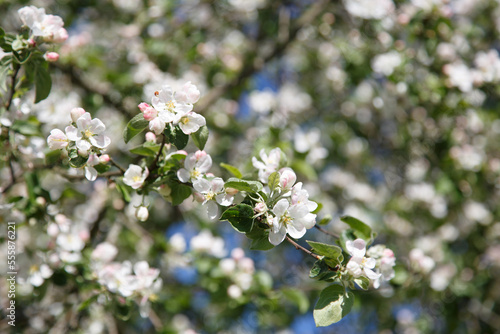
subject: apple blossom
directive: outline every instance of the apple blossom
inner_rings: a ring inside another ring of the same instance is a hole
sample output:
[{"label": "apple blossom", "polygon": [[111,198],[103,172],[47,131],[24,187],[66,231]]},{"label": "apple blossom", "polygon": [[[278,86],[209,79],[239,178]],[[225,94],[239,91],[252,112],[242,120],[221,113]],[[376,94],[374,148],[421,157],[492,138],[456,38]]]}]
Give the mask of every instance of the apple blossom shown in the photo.
[{"label": "apple blossom", "polygon": [[192,105],[183,102],[177,101],[175,99],[173,91],[171,87],[164,85],[160,91],[156,91],[152,99],[152,104],[154,108],[158,111],[158,117],[165,123],[173,123],[174,125],[178,123],[181,117],[192,110]]},{"label": "apple blossom", "polygon": [[59,54],[56,52],[48,52],[44,54],[44,59],[49,62],[56,62],[59,58]]},{"label": "apple blossom", "polygon": [[267,183],[269,176],[279,168],[280,161],[282,152],[279,148],[275,148],[270,151],[269,155],[265,154],[265,149],[261,149],[259,155],[262,161],[257,160],[257,158],[253,156],[252,160],[253,166],[259,170],[258,174],[260,182]]},{"label": "apple blossom", "polygon": [[44,41],[48,42],[59,43],[64,42],[68,37],[68,33],[63,27],[64,23],[61,17],[53,15],[48,15],[45,13],[45,9],[32,6],[27,6],[18,10],[19,16],[24,25],[28,26],[31,30],[34,36],[42,37]]},{"label": "apple blossom", "polygon": [[375,258],[369,258],[365,257],[366,251],[366,242],[362,239],[357,239],[353,241],[350,240],[346,241],[346,249],[352,257],[347,264],[346,269],[352,276],[356,278],[361,276],[365,276],[370,279],[374,280],[378,279],[381,275],[374,272],[372,269],[375,268],[376,262]]},{"label": "apple blossom", "polygon": [[275,205],[272,210],[275,216],[272,221],[271,228],[269,232],[269,242],[274,245],[278,245],[284,240],[287,233],[293,238],[297,239],[302,237],[306,232],[306,228],[304,225],[303,220],[309,212],[306,205],[291,205],[288,199],[282,197]]},{"label": "apple blossom", "polygon": [[226,193],[224,189],[224,181],[219,177],[209,180],[202,178],[197,179],[193,181],[193,186],[195,190],[204,195],[204,200],[203,205],[206,205],[209,218],[212,220],[216,219],[218,215],[218,207],[216,203],[224,206],[228,206],[232,204],[234,197]]},{"label": "apple blossom", "polygon": [[146,166],[144,170],[139,166],[134,164],[130,164],[128,169],[127,170],[124,174],[124,176],[123,180],[125,184],[130,186],[134,189],[137,189],[141,187],[149,174],[148,168]]},{"label": "apple blossom", "polygon": [[187,81],[183,86],[179,92],[178,90],[175,94],[175,98],[178,100],[176,101],[192,104],[196,103],[199,100],[200,96],[200,92],[196,86],[191,83],[191,81]]},{"label": "apple blossom", "polygon": [[90,181],[94,181],[97,177],[98,173],[94,166],[100,163],[100,160],[97,154],[93,153],[89,155],[86,166],[85,167],[85,177]]},{"label": "apple blossom", "polygon": [[71,126],[66,127],[66,134],[69,140],[77,142],[76,143],[77,148],[86,151],[90,150],[92,146],[93,146],[99,149],[103,149],[110,145],[110,138],[102,134],[105,130],[105,125],[98,118],[92,119],[90,113],[86,112],[76,120],[77,127]]},{"label": "apple blossom", "polygon": [[291,189],[294,184],[296,181],[296,175],[294,171],[290,168],[286,167],[286,168],[281,169],[279,173],[280,174],[280,178],[279,182],[281,189],[286,191]]},{"label": "apple blossom", "polygon": [[184,164],[184,168],[178,169],[177,176],[180,181],[184,183],[191,182],[203,176],[210,169],[212,165],[212,161],[211,156],[204,151],[199,151],[187,155]]},{"label": "apple blossom", "polygon": [[103,263],[108,263],[112,261],[118,253],[118,249],[112,244],[108,242],[103,242],[99,244],[98,244],[94,250],[92,251],[91,256],[92,260],[97,261]]},{"label": "apple blossom", "polygon": [[47,142],[51,150],[60,149],[62,149],[68,146],[69,142],[69,141],[66,135],[59,129],[52,129],[49,136],[47,139]]},{"label": "apple blossom", "polygon": [[152,143],[156,142],[156,135],[152,132],[147,132],[145,135],[145,140],[149,142],[153,142]]},{"label": "apple blossom", "polygon": [[192,112],[188,112],[188,113],[181,117],[179,121],[179,126],[184,133],[188,135],[197,131],[203,126],[207,123],[204,117],[196,113]]}]

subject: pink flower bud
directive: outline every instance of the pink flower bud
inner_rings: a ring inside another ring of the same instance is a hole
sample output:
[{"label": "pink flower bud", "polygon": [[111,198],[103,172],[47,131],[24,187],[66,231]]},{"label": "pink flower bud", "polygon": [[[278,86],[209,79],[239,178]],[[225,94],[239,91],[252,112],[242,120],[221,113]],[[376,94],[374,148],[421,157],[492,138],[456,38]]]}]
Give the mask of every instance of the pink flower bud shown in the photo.
[{"label": "pink flower bud", "polygon": [[59,58],[59,54],[55,52],[48,52],[44,54],[44,59],[48,62],[56,62]]},{"label": "pink flower bud", "polygon": [[139,108],[141,112],[143,112],[148,108],[150,108],[150,105],[144,102],[143,102],[139,104],[138,107]]},{"label": "pink flower bud", "polygon": [[75,124],[78,119],[79,118],[85,114],[85,110],[82,108],[73,108],[70,113],[71,113],[71,117],[73,122],[74,122]]},{"label": "pink flower bud", "polygon": [[156,135],[152,132],[147,132],[145,136],[145,140],[149,142],[154,142],[152,143],[156,142]]},{"label": "pink flower bud", "polygon": [[201,151],[199,150],[195,152],[195,156],[196,160],[198,160],[206,156],[208,154],[204,151]]},{"label": "pink flower bud", "polygon": [[138,220],[143,222],[147,220],[149,216],[149,212],[147,208],[143,206],[141,206],[137,208],[136,213],[136,217]]},{"label": "pink flower bud", "polygon": [[28,43],[31,47],[35,47],[36,45],[36,41],[34,39],[30,38],[29,40],[28,38]]},{"label": "pink flower bud", "polygon": [[261,202],[260,202],[256,204],[254,210],[258,213],[262,213],[267,211],[267,207],[265,203]]},{"label": "pink flower bud", "polygon": [[296,175],[292,169],[290,168],[283,168],[280,172],[280,185],[282,189],[291,189],[296,180]]},{"label": "pink flower bud", "polygon": [[243,249],[239,248],[234,248],[231,252],[231,257],[235,260],[237,261],[243,259],[245,255]]},{"label": "pink flower bud", "polygon": [[107,154],[103,154],[105,155],[101,155],[99,159],[101,163],[105,163],[104,164],[110,161],[110,156]]},{"label": "pink flower bud", "polygon": [[154,120],[157,116],[158,115],[158,111],[152,107],[147,107],[143,112],[144,118],[145,120],[150,121]]}]

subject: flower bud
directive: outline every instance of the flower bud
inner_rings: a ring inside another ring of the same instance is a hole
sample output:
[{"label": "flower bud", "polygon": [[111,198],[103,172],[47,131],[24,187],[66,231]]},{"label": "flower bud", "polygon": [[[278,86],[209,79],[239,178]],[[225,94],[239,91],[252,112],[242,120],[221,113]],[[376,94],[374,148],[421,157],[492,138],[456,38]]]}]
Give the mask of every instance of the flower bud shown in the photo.
[{"label": "flower bud", "polygon": [[82,108],[73,108],[70,113],[71,113],[71,117],[73,122],[74,122],[75,124],[78,119],[79,118],[85,114],[85,110]]},{"label": "flower bud", "polygon": [[147,132],[145,136],[145,140],[149,142],[154,142],[152,143],[156,142],[156,135],[152,132]]},{"label": "flower bud", "polygon": [[154,120],[158,115],[158,111],[154,108],[152,107],[148,107],[143,111],[143,115],[145,120],[150,121]]},{"label": "flower bud", "polygon": [[267,211],[267,207],[265,203],[261,202],[260,202],[256,204],[254,210],[258,213],[263,213]]},{"label": "flower bud", "polygon": [[150,105],[147,103],[143,102],[139,104],[138,107],[139,108],[141,112],[143,112],[148,108],[150,108]]},{"label": "flower bud", "polygon": [[208,154],[204,151],[199,150],[195,152],[195,156],[196,160],[199,160],[207,155]]},{"label": "flower bud", "polygon": [[281,188],[287,190],[291,189],[296,180],[296,175],[292,169],[290,168],[283,168],[280,172],[280,184]]},{"label": "flower bud", "polygon": [[110,161],[110,156],[107,154],[103,154],[105,155],[101,155],[99,159],[101,163],[105,164],[106,163]]},{"label": "flower bud", "polygon": [[36,45],[36,41],[34,39],[30,38],[31,39],[28,39],[27,43],[28,41],[28,43],[31,47],[35,47]]},{"label": "flower bud", "polygon": [[149,216],[149,213],[147,208],[143,206],[141,206],[137,208],[136,213],[136,217],[138,220],[143,222],[147,220]]},{"label": "flower bud", "polygon": [[59,58],[59,54],[55,52],[48,52],[44,54],[44,59],[48,62],[56,62]]},{"label": "flower bud", "polygon": [[236,195],[239,191],[237,189],[231,188],[226,188],[225,190],[226,194],[231,195],[229,196],[233,196]]}]

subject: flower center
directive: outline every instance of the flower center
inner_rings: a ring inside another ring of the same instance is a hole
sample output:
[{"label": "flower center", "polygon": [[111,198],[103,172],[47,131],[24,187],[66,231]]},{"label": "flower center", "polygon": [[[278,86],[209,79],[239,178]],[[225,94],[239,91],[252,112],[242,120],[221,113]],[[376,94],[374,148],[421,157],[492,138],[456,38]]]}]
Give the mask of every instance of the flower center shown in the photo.
[{"label": "flower center", "polygon": [[214,192],[210,191],[206,194],[206,200],[213,200],[215,198],[216,194]]},{"label": "flower center", "polygon": [[142,181],[142,177],[140,176],[133,176],[133,178],[132,178],[134,182],[140,182]]},{"label": "flower center", "polygon": [[175,105],[173,101],[169,101],[168,103],[165,103],[166,107],[168,110],[168,111],[173,113],[174,111]]},{"label": "flower center", "polygon": [[94,134],[88,129],[87,128],[84,132],[84,136],[87,138],[89,138],[93,136]]},{"label": "flower center", "polygon": [[194,179],[198,178],[199,177],[201,173],[198,170],[194,169],[190,172],[190,175],[193,180]]},{"label": "flower center", "polygon": [[186,124],[189,122],[189,118],[187,117],[182,117],[181,119],[181,123]]}]

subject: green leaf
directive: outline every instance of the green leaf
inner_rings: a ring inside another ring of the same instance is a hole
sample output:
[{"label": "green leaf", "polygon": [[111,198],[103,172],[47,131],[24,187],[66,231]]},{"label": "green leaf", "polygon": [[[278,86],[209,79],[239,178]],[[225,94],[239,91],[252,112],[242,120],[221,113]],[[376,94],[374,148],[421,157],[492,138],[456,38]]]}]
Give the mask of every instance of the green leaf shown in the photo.
[{"label": "green leaf", "polygon": [[189,136],[184,133],[178,126],[172,128],[171,126],[167,126],[164,132],[165,135],[168,143],[171,143],[175,145],[178,150],[182,149],[187,145],[189,138]]},{"label": "green leaf", "polygon": [[35,91],[36,89],[35,104],[47,98],[49,94],[51,89],[52,83],[47,63],[42,64],[37,64],[35,68]]},{"label": "green leaf", "polygon": [[318,223],[318,225],[322,225],[320,226],[326,225],[332,220],[332,216],[331,215],[327,215],[323,217]]},{"label": "green leaf", "polygon": [[280,178],[280,174],[277,172],[273,172],[268,178],[268,185],[271,191],[272,191],[278,187],[279,186]]},{"label": "green leaf", "polygon": [[123,133],[123,136],[125,143],[128,143],[131,139],[139,134],[143,131],[148,127],[149,123],[147,120],[145,120],[142,113],[140,113],[132,118],[128,123]]},{"label": "green leaf", "polygon": [[196,146],[201,150],[203,150],[208,139],[209,133],[207,126],[203,126],[196,132],[191,134],[191,138],[192,138]]},{"label": "green leaf", "polygon": [[338,277],[338,272],[336,271],[332,271],[329,266],[326,262],[324,258],[320,260],[316,261],[310,271],[309,276],[310,278],[317,279],[321,281],[326,281],[330,280],[330,281],[334,280],[337,275]]},{"label": "green leaf", "polygon": [[80,168],[86,165],[88,158],[80,156],[75,157],[77,158],[73,158],[69,160],[69,163],[71,167],[76,168]]},{"label": "green leaf", "polygon": [[32,120],[19,120],[15,121],[11,128],[13,131],[17,132],[26,136],[40,136],[39,124],[38,121],[34,120],[30,119]]},{"label": "green leaf", "polygon": [[228,220],[234,228],[238,231],[242,233],[248,232],[252,229],[254,212],[252,206],[245,204],[238,204],[238,205],[228,208],[222,215],[220,219],[223,220]]},{"label": "green leaf", "polygon": [[368,290],[370,284],[370,280],[368,278],[361,276],[359,277],[354,279],[354,281],[360,288],[364,290]]},{"label": "green leaf", "polygon": [[354,230],[354,234],[359,238],[363,239],[368,242],[370,242],[373,238],[372,229],[366,224],[356,218],[349,216],[344,216],[340,218],[343,222],[347,224]]},{"label": "green leaf", "polygon": [[61,156],[61,150],[51,150],[45,154],[45,164],[48,166],[55,164],[60,160]]},{"label": "green leaf", "polygon": [[148,146],[142,145],[131,149],[130,151],[131,153],[143,156],[150,156],[155,157],[158,152],[160,147],[159,145],[153,146]]},{"label": "green leaf", "polygon": [[226,181],[225,186],[227,188],[233,188],[242,191],[244,191],[252,193],[256,193],[261,190],[263,186],[260,182],[256,181],[245,180],[237,178],[231,178]]},{"label": "green leaf", "polygon": [[342,249],[338,246],[321,243],[313,241],[306,240],[307,243],[312,247],[314,252],[325,257],[325,261],[330,267],[334,267],[341,264],[343,260]]},{"label": "green leaf", "polygon": [[192,191],[190,187],[186,185],[177,183],[170,183],[169,185],[171,188],[171,193],[170,195],[172,199],[172,205],[176,206],[179,205],[192,194]]},{"label": "green leaf", "polygon": [[275,247],[274,245],[269,242],[268,238],[268,234],[267,233],[262,236],[258,238],[252,240],[250,247],[250,250],[260,250],[264,251],[269,250]]},{"label": "green leaf", "polygon": [[106,172],[112,167],[109,165],[100,163],[100,164],[95,165],[94,167],[97,171],[97,172],[101,174]]},{"label": "green leaf", "polygon": [[117,190],[121,193],[123,198],[126,202],[130,202],[131,199],[129,191],[130,188],[120,182],[116,182],[116,186]]},{"label": "green leaf", "polygon": [[220,163],[220,166],[227,170],[228,171],[232,174],[237,178],[241,178],[242,177],[242,173],[235,167],[229,164],[224,163]]},{"label": "green leaf", "polygon": [[78,310],[78,312],[82,311],[86,309],[93,303],[98,300],[99,294],[95,294],[97,295],[94,295],[83,302],[81,303],[77,310]]},{"label": "green leaf", "polygon": [[12,48],[15,52],[16,51],[20,50],[24,48],[24,44],[22,40],[19,37],[12,42]]},{"label": "green leaf", "polygon": [[306,295],[303,291],[290,288],[283,288],[281,291],[286,298],[295,304],[298,308],[300,313],[306,313],[309,308],[309,300]]},{"label": "green leaf", "polygon": [[354,299],[354,295],[350,292],[346,292],[342,286],[338,285],[332,285],[321,291],[319,299],[314,308],[313,315],[317,327],[328,326],[339,321],[349,313],[353,305]]}]

